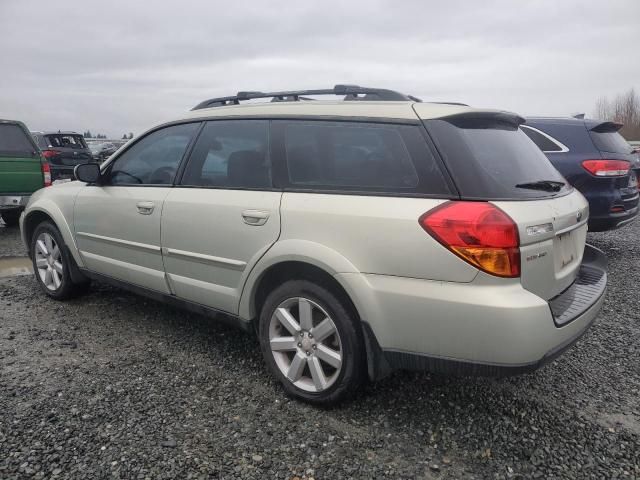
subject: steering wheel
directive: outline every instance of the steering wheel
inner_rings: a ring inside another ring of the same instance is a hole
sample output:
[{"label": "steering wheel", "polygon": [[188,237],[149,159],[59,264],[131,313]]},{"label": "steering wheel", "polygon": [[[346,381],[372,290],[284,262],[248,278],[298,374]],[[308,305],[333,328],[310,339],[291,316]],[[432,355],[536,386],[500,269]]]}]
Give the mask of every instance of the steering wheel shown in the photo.
[{"label": "steering wheel", "polygon": [[[158,168],[151,174],[149,184],[170,184],[174,174],[177,169],[172,166],[166,166]],[[166,174],[166,183],[162,177]]]},{"label": "steering wheel", "polygon": [[139,184],[144,184],[143,180],[136,176],[125,171],[121,170],[113,170],[110,175],[113,180],[113,176],[120,175],[125,175],[133,179]]}]

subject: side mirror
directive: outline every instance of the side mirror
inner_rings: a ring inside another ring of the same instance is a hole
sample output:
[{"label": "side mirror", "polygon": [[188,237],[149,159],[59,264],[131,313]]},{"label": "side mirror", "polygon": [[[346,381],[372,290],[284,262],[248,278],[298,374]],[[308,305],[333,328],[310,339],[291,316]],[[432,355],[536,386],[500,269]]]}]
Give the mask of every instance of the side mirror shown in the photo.
[{"label": "side mirror", "polygon": [[74,169],[74,175],[77,180],[88,183],[96,183],[100,178],[100,169],[98,164],[94,163],[78,164]]}]

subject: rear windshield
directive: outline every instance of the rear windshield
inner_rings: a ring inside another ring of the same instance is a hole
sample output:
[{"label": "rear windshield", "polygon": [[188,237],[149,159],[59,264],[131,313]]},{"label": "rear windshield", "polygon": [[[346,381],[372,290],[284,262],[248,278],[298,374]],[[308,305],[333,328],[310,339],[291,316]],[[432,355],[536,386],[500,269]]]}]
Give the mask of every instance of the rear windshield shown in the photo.
[{"label": "rear windshield", "polygon": [[[565,194],[571,188],[563,177],[552,165],[542,152],[516,125],[484,118],[459,117],[445,120],[428,120],[425,124],[447,164],[457,185],[462,197],[470,199],[492,200],[527,199],[547,198]],[[551,187],[547,184],[539,183],[533,187],[529,184],[543,181],[552,182]],[[564,186],[553,182],[563,182]]]},{"label": "rear windshield", "polygon": [[622,136],[617,132],[598,132],[590,131],[589,133],[594,144],[598,150],[605,152],[614,153],[629,154],[632,152],[632,148]]},{"label": "rear windshield", "polygon": [[52,147],[56,147],[80,149],[87,148],[84,138],[80,135],[68,134],[47,134],[46,137],[48,144]]},{"label": "rear windshield", "polygon": [[0,124],[0,153],[2,153],[14,155],[23,154],[31,156],[35,149],[29,138],[23,129],[19,125],[13,124]]}]

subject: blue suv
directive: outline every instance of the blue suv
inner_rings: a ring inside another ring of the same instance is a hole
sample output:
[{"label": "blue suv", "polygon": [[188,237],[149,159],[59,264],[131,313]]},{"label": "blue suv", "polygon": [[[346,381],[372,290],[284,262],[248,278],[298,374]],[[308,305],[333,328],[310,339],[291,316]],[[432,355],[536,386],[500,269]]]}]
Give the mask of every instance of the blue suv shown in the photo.
[{"label": "blue suv", "polygon": [[577,189],[587,198],[590,208],[589,231],[602,231],[617,228],[631,222],[638,215],[639,205],[638,177],[640,173],[640,160],[631,147],[618,132],[622,125],[614,122],[577,118],[547,118],[529,117],[521,128],[529,137],[546,155],[559,172]]}]

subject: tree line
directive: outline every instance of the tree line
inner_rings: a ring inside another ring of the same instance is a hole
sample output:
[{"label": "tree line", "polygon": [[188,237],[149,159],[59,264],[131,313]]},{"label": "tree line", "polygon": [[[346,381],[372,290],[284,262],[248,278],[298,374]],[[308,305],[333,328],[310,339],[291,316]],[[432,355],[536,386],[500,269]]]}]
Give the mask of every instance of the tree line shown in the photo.
[{"label": "tree line", "polygon": [[[85,138],[92,139],[105,139],[109,138],[107,136],[103,134],[98,134],[94,135],[88,130],[83,133],[83,137]],[[123,134],[122,139],[124,140],[128,139],[132,139],[134,135],[132,132],[127,133]]]},{"label": "tree line", "polygon": [[626,92],[619,94],[612,98],[604,96],[600,97],[596,103],[595,117],[600,119],[617,122],[624,125],[619,132],[628,140],[640,140],[640,98],[633,87]]}]

